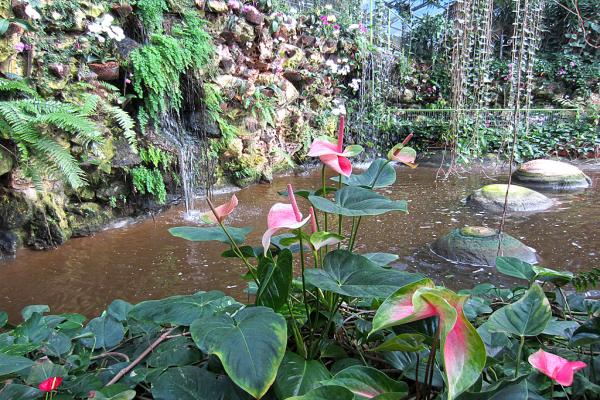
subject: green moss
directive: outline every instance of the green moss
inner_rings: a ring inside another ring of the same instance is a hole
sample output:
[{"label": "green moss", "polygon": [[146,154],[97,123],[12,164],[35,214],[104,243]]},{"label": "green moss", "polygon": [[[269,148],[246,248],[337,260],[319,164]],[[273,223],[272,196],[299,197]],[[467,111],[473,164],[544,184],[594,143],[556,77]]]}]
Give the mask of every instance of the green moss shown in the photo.
[{"label": "green moss", "polygon": [[[504,198],[508,185],[504,184],[492,184],[486,186],[481,189],[484,196],[491,199]],[[518,199],[525,198],[531,195],[537,193],[532,190],[524,187],[515,185],[511,185],[509,193],[509,197],[514,199]]]},{"label": "green moss", "polygon": [[497,235],[497,231],[493,229],[486,227],[481,227],[467,226],[460,229],[460,234],[464,236],[470,237],[481,238],[489,237]]}]

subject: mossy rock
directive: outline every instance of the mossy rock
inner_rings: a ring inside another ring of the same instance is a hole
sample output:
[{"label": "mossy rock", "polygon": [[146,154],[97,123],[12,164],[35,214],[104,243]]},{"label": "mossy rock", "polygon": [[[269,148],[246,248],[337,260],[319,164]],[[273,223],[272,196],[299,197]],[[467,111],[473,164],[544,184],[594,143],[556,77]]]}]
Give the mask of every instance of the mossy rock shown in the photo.
[{"label": "mossy rock", "polygon": [[0,176],[4,175],[8,173],[13,169],[14,165],[13,158],[11,154],[6,150],[4,148],[0,147]]},{"label": "mossy rock", "polygon": [[81,237],[90,236],[102,230],[111,220],[114,216],[112,212],[101,207],[99,204],[91,202],[87,202],[73,205],[68,208],[68,219],[71,231],[72,231],[72,237]]},{"label": "mossy rock", "polygon": [[17,250],[20,245],[20,238],[15,232],[11,231],[0,231],[0,259],[7,257],[11,257],[15,255]]},{"label": "mossy rock", "polygon": [[20,192],[7,189],[0,189],[0,229],[11,230],[20,228],[30,221],[32,214],[32,206],[28,200]]},{"label": "mossy rock", "polygon": [[65,212],[53,194],[48,193],[38,195],[39,200],[34,206],[32,217],[27,227],[27,237],[26,244],[31,247],[37,250],[43,250],[55,248],[68,240],[71,236],[71,232]]},{"label": "mossy rock", "polygon": [[[507,212],[533,212],[546,210],[553,205],[553,200],[542,194],[528,188],[516,185],[511,185],[510,187],[507,205]],[[504,208],[505,197],[508,185],[504,184],[490,184],[476,191],[467,198],[467,202],[471,205],[492,212],[502,212]]]},{"label": "mossy rock", "polygon": [[[478,227],[468,226],[463,228],[455,229],[446,235],[434,242],[431,247],[432,251],[439,256],[456,263],[478,266],[494,266],[498,254],[499,236],[496,230],[485,227]],[[537,263],[538,259],[535,250],[527,246],[515,238],[503,232],[501,252],[502,256],[508,256],[517,258],[530,263]]]},{"label": "mossy rock", "polygon": [[513,175],[513,179],[521,183],[529,186],[550,189],[569,189],[586,188],[591,185],[591,179],[583,173],[580,169],[573,165],[559,161],[553,160],[540,159],[527,162],[521,165]]}]

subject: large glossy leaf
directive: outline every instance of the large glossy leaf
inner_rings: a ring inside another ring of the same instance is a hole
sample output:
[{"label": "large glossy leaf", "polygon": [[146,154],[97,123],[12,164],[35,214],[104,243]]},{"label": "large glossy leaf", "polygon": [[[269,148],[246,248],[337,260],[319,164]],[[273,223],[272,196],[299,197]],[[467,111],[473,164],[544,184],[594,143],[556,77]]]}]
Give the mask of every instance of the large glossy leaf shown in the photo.
[{"label": "large glossy leaf", "polygon": [[593,317],[587,321],[574,331],[570,343],[571,346],[586,346],[600,343],[600,317]]},{"label": "large glossy leaf", "polygon": [[105,314],[100,317],[92,319],[82,331],[83,334],[88,333],[94,334],[92,338],[81,339],[81,341],[86,347],[95,349],[102,348],[110,348],[119,344],[124,337],[125,333],[125,328],[123,324],[107,314]]},{"label": "large glossy leaf", "polygon": [[344,237],[340,235],[333,233],[320,231],[312,234],[309,239],[312,246],[314,250],[318,251],[320,248],[337,244],[343,241]]},{"label": "large glossy leaf", "polygon": [[323,382],[324,385],[342,386],[354,393],[357,399],[368,399],[387,394],[386,399],[403,399],[408,393],[408,385],[404,382],[393,380],[384,373],[374,368],[363,366],[352,366],[341,371],[328,381]]},{"label": "large glossy leaf", "polygon": [[[387,160],[380,158],[372,162],[368,169],[361,174],[352,174],[348,177],[342,177],[342,183],[343,183],[349,186],[359,186],[376,189],[387,187],[395,183],[396,179],[396,173],[394,167]],[[337,181],[339,177],[334,177],[333,179]]]},{"label": "large glossy leaf", "polygon": [[482,339],[462,311],[468,296],[458,295],[446,289],[433,287],[433,282],[427,278],[399,289],[385,300],[379,308],[373,320],[373,331],[420,320],[435,316],[439,318],[440,328],[441,350],[444,362],[444,371],[448,387],[448,399],[452,399],[469,388],[479,377],[485,365],[486,357],[485,346]]},{"label": "large glossy leaf", "polygon": [[32,366],[35,363],[27,358],[21,356],[17,356],[7,355],[3,353],[0,353],[0,376],[10,374],[24,369]]},{"label": "large glossy leaf", "polygon": [[542,333],[546,327],[552,315],[549,302],[540,286],[534,283],[524,296],[516,302],[505,306],[495,311],[491,316],[489,320],[496,331],[505,332],[518,336],[536,336]]},{"label": "large glossy leaf", "polygon": [[287,352],[280,366],[274,386],[275,392],[278,398],[283,399],[294,396],[300,396],[305,394],[315,388],[320,386],[320,382],[332,378],[330,373],[320,360],[306,360],[302,357],[294,353]]},{"label": "large glossy leaf", "polygon": [[198,292],[192,295],[178,296],[174,296],[159,300],[154,300],[142,302],[134,306],[128,316],[137,320],[151,321],[159,324],[183,325],[188,326],[197,319],[221,313],[225,311],[241,307],[241,305],[232,298],[218,291],[212,291],[208,292]]},{"label": "large glossy leaf", "polygon": [[558,271],[544,267],[536,266],[531,267],[535,273],[535,280],[546,282],[551,282],[558,286],[563,286],[571,282],[574,276],[572,272],[568,271]]},{"label": "large glossy leaf", "polygon": [[496,269],[502,274],[530,281],[534,279],[536,274],[533,270],[533,265],[523,261],[517,258],[511,257],[498,257],[496,260]]},{"label": "large glossy leaf", "polygon": [[148,365],[152,367],[161,368],[190,365],[199,361],[202,355],[193,341],[187,337],[179,337],[164,342],[155,349],[147,360]]},{"label": "large glossy leaf", "polygon": [[258,269],[258,279],[260,283],[256,297],[256,304],[270,307],[277,310],[287,303],[290,290],[292,286],[293,272],[293,264],[292,253],[287,248],[279,253],[275,261],[270,258],[261,257]]},{"label": "large glossy leaf", "polygon": [[41,397],[43,393],[36,388],[19,384],[7,384],[4,388],[0,390],[0,399],[19,400],[26,400],[37,399]]},{"label": "large glossy leaf", "polygon": [[[170,228],[169,231],[173,236],[182,238],[191,241],[196,241],[200,242],[209,241],[218,241],[224,243],[230,244],[230,240],[219,226],[213,227],[196,227],[186,226],[184,227],[178,227]],[[227,227],[227,231],[238,245],[244,242],[248,233],[253,229],[249,228],[243,228]]]},{"label": "large glossy leaf", "polygon": [[285,319],[271,309],[264,307],[253,307],[240,310],[234,316],[224,315],[207,318],[194,322],[190,328],[194,341],[204,353],[217,355],[229,377],[239,386],[256,398],[262,397],[273,383],[285,352],[287,341],[287,328]]},{"label": "large glossy leaf", "polygon": [[309,196],[309,201],[318,209],[324,212],[352,217],[380,215],[392,211],[398,211],[407,212],[407,205],[406,201],[397,201],[389,199],[369,189],[358,187],[344,187],[336,193],[334,202],[319,196]]},{"label": "large glossy leaf", "polygon": [[377,252],[375,253],[366,253],[361,255],[368,259],[375,264],[379,266],[386,266],[395,261],[400,257],[396,254]]},{"label": "large glossy leaf", "polygon": [[156,379],[152,382],[152,397],[156,400],[237,400],[248,399],[249,397],[235,386],[227,377],[216,375],[204,369],[192,366],[183,366],[185,367],[170,368]]},{"label": "large glossy leaf", "polygon": [[287,400],[354,400],[355,398],[353,393],[347,389],[343,387],[339,386],[323,386],[314,389],[304,395],[300,396],[296,396],[288,398]]},{"label": "large glossy leaf", "polygon": [[307,282],[321,289],[347,296],[381,298],[385,297],[397,290],[398,288],[421,279],[420,275],[379,267],[364,257],[344,250],[337,250],[327,254],[324,260],[322,269],[311,269],[304,272]]},{"label": "large glossy leaf", "polygon": [[401,351],[402,352],[416,352],[424,349],[425,336],[418,333],[402,333],[404,334],[399,334],[392,337],[372,350],[374,351],[381,352]]}]

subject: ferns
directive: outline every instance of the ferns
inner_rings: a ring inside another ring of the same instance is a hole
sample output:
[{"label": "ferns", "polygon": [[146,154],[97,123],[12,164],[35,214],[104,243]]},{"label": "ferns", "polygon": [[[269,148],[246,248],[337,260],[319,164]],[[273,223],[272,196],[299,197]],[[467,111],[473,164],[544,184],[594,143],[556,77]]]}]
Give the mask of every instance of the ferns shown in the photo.
[{"label": "ferns", "polygon": [[78,162],[71,154],[69,149],[54,138],[57,133],[64,133],[85,146],[94,143],[104,143],[104,137],[96,122],[91,119],[99,113],[104,114],[116,122],[134,150],[137,144],[134,129],[134,122],[125,111],[109,104],[96,95],[86,95],[82,105],[41,99],[33,89],[27,90],[23,82],[0,79],[0,91],[33,94],[35,98],[0,101],[0,137],[15,142],[20,165],[24,172],[33,182],[37,189],[41,189],[41,184],[44,176],[54,176],[62,178],[75,189],[86,185],[85,174]]},{"label": "ferns", "polygon": [[151,38],[150,43],[132,52],[131,57],[134,73],[134,89],[137,95],[144,99],[146,110],[150,119],[156,123],[160,115],[171,109],[177,109],[181,108],[182,96],[180,82],[180,75],[191,69],[198,70],[210,62],[214,53],[211,37],[202,28],[203,21],[193,14],[186,14],[182,25],[173,28],[173,37],[162,34],[154,34]]},{"label": "ferns", "polygon": [[35,89],[29,86],[26,81],[22,80],[14,80],[0,79],[0,93],[7,93],[14,94],[14,92],[19,92],[17,93],[29,95],[33,97],[38,97],[38,94]]},{"label": "ferns", "polygon": [[150,169],[142,166],[134,168],[131,172],[133,180],[133,184],[137,191],[143,194],[151,194],[156,197],[159,204],[165,204],[167,196],[166,187],[160,170],[156,168]]},{"label": "ferns", "polygon": [[580,273],[574,277],[573,282],[574,286],[576,287],[577,291],[584,291],[590,288],[595,288],[600,281],[600,268],[593,268],[592,270]]},{"label": "ferns", "polygon": [[168,10],[168,3],[164,0],[139,0],[135,2],[137,9],[145,29],[150,33],[153,33],[162,31],[162,25],[163,13]]}]

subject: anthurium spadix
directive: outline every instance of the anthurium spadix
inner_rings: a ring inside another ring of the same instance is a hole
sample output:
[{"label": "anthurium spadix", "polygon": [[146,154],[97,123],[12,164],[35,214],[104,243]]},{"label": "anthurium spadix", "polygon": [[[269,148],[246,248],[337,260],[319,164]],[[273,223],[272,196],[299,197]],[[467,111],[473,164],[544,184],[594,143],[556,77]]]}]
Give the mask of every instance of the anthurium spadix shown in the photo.
[{"label": "anthurium spadix", "polygon": [[463,308],[468,296],[459,295],[445,288],[436,287],[430,279],[424,279],[402,287],[387,298],[379,308],[373,320],[373,328],[372,333],[379,330],[435,316],[439,318],[439,337],[441,352],[443,357],[445,378],[448,389],[448,400],[452,400],[473,385],[479,377],[485,365],[486,357],[485,345],[479,334],[464,315]]},{"label": "anthurium spadix", "polygon": [[337,173],[347,177],[351,175],[352,171],[352,166],[348,158],[360,154],[363,149],[361,146],[356,145],[350,146],[345,149],[343,147],[345,123],[343,115],[341,116],[337,143],[333,139],[326,137],[321,137],[314,140],[310,147],[308,156],[313,157],[319,157],[322,162]]},{"label": "anthurium spadix", "polygon": [[291,204],[277,203],[272,206],[267,217],[268,228],[263,235],[262,239],[262,243],[264,250],[265,257],[270,245],[271,237],[280,230],[287,229],[297,229],[303,227],[311,218],[310,214],[305,220],[299,209],[296,201],[292,186],[288,184],[288,194]]}]

